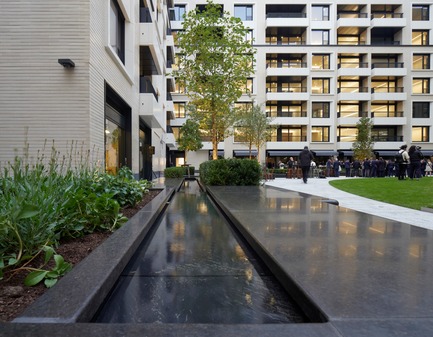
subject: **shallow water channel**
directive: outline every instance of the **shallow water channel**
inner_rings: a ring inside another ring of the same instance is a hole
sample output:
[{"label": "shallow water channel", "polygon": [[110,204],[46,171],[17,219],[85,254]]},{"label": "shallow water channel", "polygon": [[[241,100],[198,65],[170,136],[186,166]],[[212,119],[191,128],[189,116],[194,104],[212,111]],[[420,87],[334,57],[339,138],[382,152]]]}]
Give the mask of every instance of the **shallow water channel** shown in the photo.
[{"label": "shallow water channel", "polygon": [[269,271],[245,245],[208,197],[200,188],[197,182],[187,180],[181,189],[175,194],[167,208],[152,232],[147,236],[135,255],[121,275],[109,297],[95,318],[94,322],[115,323],[210,323],[227,324],[302,323],[307,320]]}]

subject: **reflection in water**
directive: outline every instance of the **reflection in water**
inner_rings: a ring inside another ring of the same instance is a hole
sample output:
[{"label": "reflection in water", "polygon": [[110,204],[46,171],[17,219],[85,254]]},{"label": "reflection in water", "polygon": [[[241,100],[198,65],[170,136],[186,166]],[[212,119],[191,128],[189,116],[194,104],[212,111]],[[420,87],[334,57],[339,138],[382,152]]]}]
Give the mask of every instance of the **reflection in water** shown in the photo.
[{"label": "reflection in water", "polygon": [[300,313],[287,294],[282,290],[268,270],[258,263],[253,255],[244,250],[242,242],[237,240],[230,228],[213,206],[205,193],[201,192],[196,182],[187,182],[184,189],[175,195],[150,241],[143,244],[120,278],[111,296],[96,318],[96,322],[143,323],[159,322],[164,323],[255,323],[292,323],[305,321],[304,315]]}]

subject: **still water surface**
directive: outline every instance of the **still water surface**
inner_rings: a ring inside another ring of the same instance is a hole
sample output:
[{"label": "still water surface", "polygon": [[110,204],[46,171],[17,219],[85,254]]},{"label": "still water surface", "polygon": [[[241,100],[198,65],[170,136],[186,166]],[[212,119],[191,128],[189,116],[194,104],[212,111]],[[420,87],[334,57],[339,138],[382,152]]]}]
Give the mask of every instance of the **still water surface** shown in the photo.
[{"label": "still water surface", "polygon": [[195,181],[186,181],[182,189],[176,194],[150,237],[146,238],[134,257],[123,272],[111,294],[95,319],[96,322],[115,323],[210,323],[229,324],[298,323],[305,322],[305,317],[267,269],[251,253],[244,249],[244,245]]}]

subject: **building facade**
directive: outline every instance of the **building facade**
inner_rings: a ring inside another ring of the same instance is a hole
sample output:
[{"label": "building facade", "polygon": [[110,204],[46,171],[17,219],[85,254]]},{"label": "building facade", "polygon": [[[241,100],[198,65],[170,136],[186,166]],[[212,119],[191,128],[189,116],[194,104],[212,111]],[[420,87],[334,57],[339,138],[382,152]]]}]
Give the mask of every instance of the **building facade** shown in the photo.
[{"label": "building facade", "polygon": [[116,172],[120,166],[128,165],[137,176],[148,179],[158,176],[166,166],[168,151],[175,146],[174,136],[167,125],[173,114],[173,103],[169,94],[174,88],[174,80],[167,77],[174,55],[174,45],[170,30],[169,9],[173,7],[173,0],[77,0],[65,1],[43,0],[37,1],[5,0],[0,3],[0,161],[3,166],[17,155],[26,155],[30,161],[40,156],[44,148],[54,146],[60,157],[72,155],[74,163],[79,162],[89,153],[91,161],[100,165],[110,172]]},{"label": "building facade", "polygon": [[[357,133],[356,124],[362,116],[371,118],[374,124],[372,132],[375,154],[384,158],[391,158],[402,144],[420,145],[425,155],[433,156],[433,61],[433,2],[421,0],[417,2],[364,0],[352,1],[337,1],[237,0],[213,1],[222,5],[224,10],[241,19],[251,32],[247,38],[252,38],[257,51],[254,76],[248,80],[247,85],[252,95],[243,95],[237,104],[249,103],[253,99],[278,126],[263,152],[261,161],[274,163],[298,155],[300,150],[306,145],[315,152],[318,160],[323,162],[330,156],[349,158],[353,155],[352,145]],[[204,6],[206,1],[194,0],[175,0],[172,27],[174,36],[182,27],[182,14],[199,6]],[[175,130],[185,121],[186,116],[184,106],[189,98],[177,87],[173,94],[175,119],[171,123]],[[241,157],[246,155],[246,147],[233,136],[220,144],[219,152],[226,157]],[[188,161],[195,166],[210,157],[211,143],[206,143],[202,150],[188,155]]]}]

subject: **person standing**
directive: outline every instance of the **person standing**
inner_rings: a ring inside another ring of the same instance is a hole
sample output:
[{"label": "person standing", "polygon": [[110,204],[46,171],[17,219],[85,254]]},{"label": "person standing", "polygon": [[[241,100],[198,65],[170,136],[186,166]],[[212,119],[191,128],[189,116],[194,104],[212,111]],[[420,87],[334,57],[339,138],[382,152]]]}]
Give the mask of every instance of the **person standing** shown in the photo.
[{"label": "person standing", "polygon": [[423,156],[420,150],[420,147],[413,145],[409,148],[408,154],[410,159],[409,167],[409,171],[408,169],[410,179],[413,180],[415,177],[418,181],[421,176],[421,161],[423,158]]},{"label": "person standing", "polygon": [[397,152],[402,155],[398,157],[400,158],[401,156],[401,159],[396,160],[396,164],[398,165],[398,180],[404,180],[405,178],[407,167],[408,164],[410,159],[409,156],[409,155],[406,150],[407,149],[407,145],[403,145],[399,148],[401,149]]},{"label": "person standing", "polygon": [[308,146],[305,146],[303,150],[300,152],[299,157],[299,161],[300,167],[301,165],[303,179],[304,183],[307,183],[307,181],[311,164],[312,160],[314,159],[313,155],[309,149],[308,150]]}]

